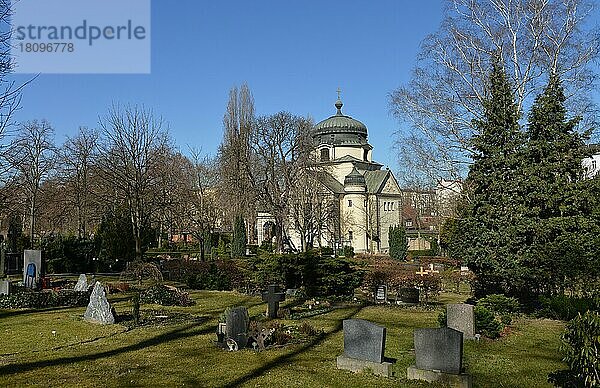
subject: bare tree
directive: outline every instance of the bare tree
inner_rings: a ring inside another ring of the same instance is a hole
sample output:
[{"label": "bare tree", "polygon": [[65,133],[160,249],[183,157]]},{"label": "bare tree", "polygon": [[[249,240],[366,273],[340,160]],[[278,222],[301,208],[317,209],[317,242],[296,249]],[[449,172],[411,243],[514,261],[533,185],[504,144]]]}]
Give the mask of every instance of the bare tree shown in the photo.
[{"label": "bare tree", "polygon": [[97,130],[89,129],[85,127],[80,127],[76,137],[67,139],[62,148],[61,159],[65,180],[65,184],[70,194],[69,198],[72,199],[72,207],[75,208],[77,216],[77,233],[79,238],[84,238],[88,236],[89,231],[88,226],[90,221],[91,203],[90,183],[92,169],[97,157],[96,153],[98,144],[99,134]]},{"label": "bare tree", "polygon": [[207,155],[203,156],[200,150],[196,149],[190,149],[190,156],[193,169],[193,187],[192,192],[188,199],[186,208],[188,209],[187,218],[191,224],[194,235],[200,243],[201,259],[205,259],[205,254],[210,246],[210,236],[214,231],[218,222],[224,216],[224,209],[218,203],[216,190],[219,182],[218,164],[218,160]]},{"label": "bare tree", "polygon": [[251,161],[254,168],[247,168],[251,182],[260,202],[266,207],[275,219],[276,237],[278,251],[282,251],[285,234],[285,226],[290,217],[290,207],[294,193],[300,185],[308,183],[302,177],[304,173],[311,165],[313,147],[310,136],[310,130],[313,124],[310,119],[299,117],[286,112],[281,112],[270,116],[266,116],[258,118],[252,132],[251,143],[253,160]]},{"label": "bare tree", "polygon": [[28,205],[29,229],[30,243],[32,247],[34,243],[36,224],[36,217],[38,209],[38,201],[42,185],[46,179],[50,176],[56,166],[57,156],[56,148],[54,144],[54,131],[48,122],[44,120],[40,122],[33,121],[23,124],[20,128],[12,145],[8,158],[10,164],[17,174],[17,178],[20,182],[24,190],[26,199]]},{"label": "bare tree", "polygon": [[144,230],[150,223],[153,186],[157,181],[164,159],[164,155],[169,148],[169,137],[163,126],[163,120],[154,116],[152,112],[137,106],[124,108],[113,107],[105,117],[100,120],[103,138],[99,148],[99,161],[101,169],[101,173],[106,185],[114,189],[115,200],[121,200],[126,206],[130,215],[132,226],[132,236],[135,242],[136,254],[136,259],[142,259],[142,235]]},{"label": "bare tree", "polygon": [[[240,89],[236,87],[231,89],[226,112],[223,119],[224,129],[224,138],[219,150],[219,158],[220,186],[219,194],[227,212],[226,216],[231,225],[236,215],[242,215],[250,225],[256,214],[255,201],[255,193],[253,189],[253,184],[249,181],[252,155],[251,143],[251,136],[254,119],[254,99],[247,85],[243,84]],[[251,237],[252,228],[249,235]]]},{"label": "bare tree", "polygon": [[585,23],[595,4],[584,0],[450,0],[440,30],[425,39],[410,84],[400,87],[391,94],[391,107],[394,114],[413,129],[400,133],[399,148],[403,164],[409,169],[418,168],[423,174],[420,178],[428,178],[432,181],[439,176],[457,180],[470,160],[471,150],[470,140],[474,133],[472,120],[481,117],[483,100],[487,93],[487,76],[492,55],[499,52],[516,92],[517,103],[522,112],[528,106],[544,85],[550,73],[558,73],[568,87],[569,100],[572,112],[594,119],[591,92],[597,76],[592,69],[593,60],[597,60],[600,49],[600,36],[598,30],[586,29]]}]

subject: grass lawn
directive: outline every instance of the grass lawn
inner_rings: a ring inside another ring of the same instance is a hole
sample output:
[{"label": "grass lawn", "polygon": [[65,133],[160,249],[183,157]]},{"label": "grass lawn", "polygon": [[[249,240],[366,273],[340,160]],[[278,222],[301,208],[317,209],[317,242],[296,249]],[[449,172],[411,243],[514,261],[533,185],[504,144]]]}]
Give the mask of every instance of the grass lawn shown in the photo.
[{"label": "grass lawn", "polygon": [[[249,307],[251,316],[261,315],[266,307],[259,299],[231,292],[192,291],[191,295],[198,302],[194,307],[165,307],[143,304],[142,311],[150,309],[191,314],[190,318],[175,322],[128,329],[122,325],[101,326],[84,322],[81,317],[86,308],[71,308],[33,311],[0,310],[0,386],[224,386],[273,387],[433,387],[437,385],[405,380],[406,368],[414,363],[412,332],[414,328],[437,326],[438,309],[346,306],[321,315],[297,321],[283,321],[287,324],[298,324],[305,320],[325,332],[312,342],[259,352],[248,350],[231,353],[219,349],[213,344],[218,317],[227,306],[242,305]],[[514,322],[509,336],[495,341],[470,342],[466,344],[464,362],[477,387],[546,387],[547,373],[563,367],[557,349],[563,324],[557,321],[520,318]],[[394,378],[388,379],[367,374],[356,374],[336,369],[336,358],[343,350],[342,320],[351,317],[366,319],[387,326],[386,356],[397,359]],[[127,293],[109,296],[118,313],[129,313],[131,308]],[[465,298],[457,294],[442,294],[438,300],[443,303],[454,302]]]}]

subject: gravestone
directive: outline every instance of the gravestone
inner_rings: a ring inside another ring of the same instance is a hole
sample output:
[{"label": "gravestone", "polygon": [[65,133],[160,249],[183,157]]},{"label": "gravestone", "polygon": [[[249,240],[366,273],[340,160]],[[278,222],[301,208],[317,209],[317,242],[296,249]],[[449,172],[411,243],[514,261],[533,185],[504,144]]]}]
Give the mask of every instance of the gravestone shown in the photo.
[{"label": "gravestone", "polygon": [[420,293],[419,289],[415,288],[407,287],[403,287],[405,288],[400,288],[398,291],[398,298],[399,302],[406,304],[419,304]]},{"label": "gravestone", "polygon": [[11,281],[9,280],[0,280],[0,295],[10,295],[11,293]]},{"label": "gravestone", "polygon": [[435,328],[415,329],[414,334],[414,345],[416,360],[416,365],[412,366],[407,369],[407,379],[414,379],[425,380],[431,382],[435,381],[449,383],[451,387],[471,387],[472,383],[471,376],[463,373],[462,366],[463,342],[463,334],[455,329],[445,327],[443,328]]},{"label": "gravestone", "polygon": [[90,297],[90,301],[84,315],[84,319],[90,322],[104,324],[113,324],[115,321],[109,302],[108,302],[104,288],[100,282],[96,282]]},{"label": "gravestone", "polygon": [[376,289],[375,296],[375,301],[378,303],[385,303],[387,300],[387,286],[385,285],[378,285]]},{"label": "gravestone", "polygon": [[80,274],[77,283],[74,288],[74,291],[87,291],[88,287],[87,278],[85,274]]},{"label": "gravestone", "polygon": [[24,265],[23,282],[27,288],[35,288],[40,281],[42,267],[41,250],[24,250],[23,261]]},{"label": "gravestone", "polygon": [[269,318],[273,319],[277,318],[279,306],[279,302],[284,301],[285,299],[285,293],[279,291],[277,285],[268,285],[268,292],[263,292],[262,296],[262,300],[268,303],[268,309],[267,314]]},{"label": "gravestone", "polygon": [[388,377],[391,375],[391,362],[386,362],[384,358],[386,332],[386,328],[368,321],[360,319],[347,319],[343,321],[344,343],[344,354],[337,357],[337,368],[349,370],[356,372],[369,368],[375,374],[382,375]]},{"label": "gravestone", "polygon": [[469,304],[447,304],[447,327],[457,330],[463,333],[463,339],[473,339],[475,335],[475,327],[474,306]]},{"label": "gravestone", "polygon": [[241,349],[246,347],[248,338],[249,318],[247,307],[235,307],[228,310],[226,316],[226,325],[225,329],[226,333],[226,340],[233,340],[237,344],[237,348]]}]

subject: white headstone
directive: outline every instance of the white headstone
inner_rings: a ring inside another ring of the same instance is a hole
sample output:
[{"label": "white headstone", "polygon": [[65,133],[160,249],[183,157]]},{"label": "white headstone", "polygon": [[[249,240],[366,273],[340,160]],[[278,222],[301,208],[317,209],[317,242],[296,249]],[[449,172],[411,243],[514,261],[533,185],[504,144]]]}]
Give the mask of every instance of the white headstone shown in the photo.
[{"label": "white headstone", "polygon": [[74,291],[87,291],[88,287],[87,278],[85,274],[80,274],[77,283],[74,288]]},{"label": "white headstone", "polygon": [[[34,278],[35,284],[38,284],[40,280],[42,267],[41,252],[40,250],[25,250],[24,253],[23,279],[23,283],[27,285],[27,274],[28,268],[31,272],[31,268],[35,268],[35,276]],[[34,267],[30,267],[30,264],[33,264]]]},{"label": "white headstone", "polygon": [[84,319],[91,322],[103,324],[113,324],[115,320],[111,310],[111,307],[106,297],[106,294],[104,288],[100,282],[96,282],[90,297],[90,301],[84,315]]}]

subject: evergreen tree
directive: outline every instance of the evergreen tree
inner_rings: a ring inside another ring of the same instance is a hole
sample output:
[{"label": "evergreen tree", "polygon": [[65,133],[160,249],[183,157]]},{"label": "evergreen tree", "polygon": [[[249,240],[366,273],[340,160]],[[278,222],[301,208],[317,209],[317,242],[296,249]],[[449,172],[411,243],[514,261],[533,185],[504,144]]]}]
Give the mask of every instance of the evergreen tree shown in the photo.
[{"label": "evergreen tree", "polygon": [[527,249],[524,253],[524,260],[530,271],[532,292],[541,293],[561,292],[566,279],[576,277],[581,271],[577,270],[587,254],[584,249],[587,239],[594,239],[594,224],[587,215],[579,199],[585,196],[585,187],[592,187],[581,180],[585,173],[581,162],[586,155],[585,141],[588,134],[579,134],[576,129],[579,118],[567,119],[567,114],[564,104],[566,100],[560,78],[556,75],[552,75],[546,88],[536,99],[528,118],[525,174],[526,178],[523,182],[523,212],[526,216],[523,230],[527,238]]},{"label": "evergreen tree", "polygon": [[398,260],[405,260],[407,255],[408,249],[408,241],[405,229],[401,226],[390,226],[389,229],[388,239],[389,245],[389,254],[393,259]]},{"label": "evergreen tree", "polygon": [[484,103],[484,117],[473,122],[477,132],[471,140],[475,153],[465,186],[468,201],[462,213],[458,228],[463,240],[461,256],[473,272],[477,275],[478,283],[475,290],[476,294],[503,293],[516,294],[526,287],[526,269],[520,264],[519,251],[523,244],[523,236],[520,232],[520,208],[519,194],[521,190],[519,186],[523,163],[522,150],[523,137],[518,122],[520,114],[514,98],[514,94],[499,58],[494,57],[488,88],[488,97]]},{"label": "evergreen tree", "polygon": [[244,220],[242,216],[238,215],[235,219],[233,234],[233,238],[231,244],[231,257],[236,258],[244,257],[246,252],[246,231],[245,224]]}]

